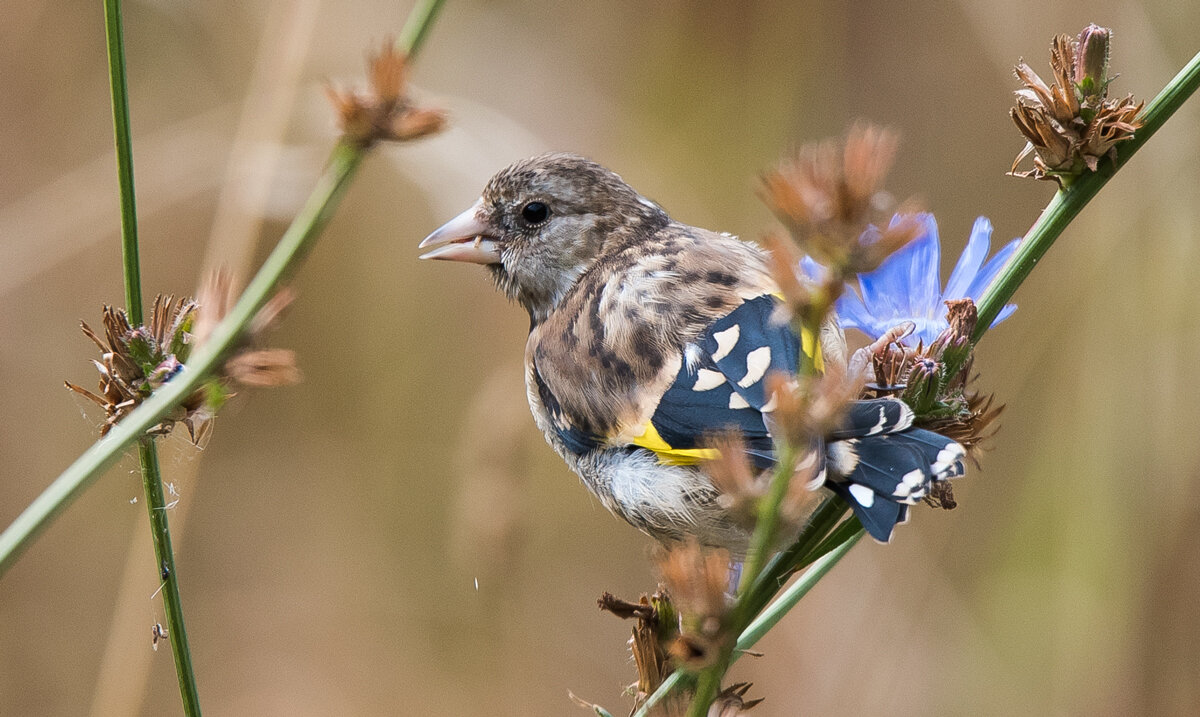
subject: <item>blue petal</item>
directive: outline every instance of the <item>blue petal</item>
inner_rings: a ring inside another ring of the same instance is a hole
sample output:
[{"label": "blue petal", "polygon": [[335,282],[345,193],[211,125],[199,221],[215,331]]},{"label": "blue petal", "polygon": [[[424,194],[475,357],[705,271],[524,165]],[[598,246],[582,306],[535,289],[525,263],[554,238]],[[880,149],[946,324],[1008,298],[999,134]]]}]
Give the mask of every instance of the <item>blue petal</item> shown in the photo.
[{"label": "blue petal", "polygon": [[[925,230],[909,243],[891,255],[873,272],[858,275],[863,302],[869,311],[879,319],[902,319],[924,315],[930,304],[936,304],[938,300],[937,290],[940,256],[936,223],[930,214],[919,214],[915,218],[924,225]],[[891,220],[893,225],[901,219],[898,215]]]},{"label": "blue petal", "polygon": [[[909,288],[907,292],[909,316],[934,318],[941,307],[940,276],[940,242],[936,221],[932,214],[924,213],[917,216],[917,220],[925,224],[924,232],[906,246],[902,251],[909,250],[908,282]],[[900,221],[900,217],[895,217],[892,222],[893,226]]]},{"label": "blue petal", "polygon": [[984,263],[990,248],[990,241],[993,227],[986,217],[981,216],[976,219],[967,244],[954,269],[943,293],[944,300],[959,299],[969,296],[968,289]]},{"label": "blue petal", "polygon": [[826,268],[819,264],[809,256],[805,254],[800,261],[800,267],[804,276],[809,279],[818,282],[823,280],[827,272]]},{"label": "blue petal", "polygon": [[883,334],[890,326],[879,327],[887,320],[873,315],[866,307],[852,288],[848,287],[838,300],[836,306],[839,321],[843,328],[858,329],[874,339]]},{"label": "blue petal", "polygon": [[970,284],[967,295],[977,301],[1015,252],[1021,239],[1014,239],[999,250],[983,267]]},{"label": "blue petal", "polygon": [[993,328],[994,327],[1009,317],[1017,309],[1017,305],[1013,304],[1008,304],[1002,308],[993,321],[989,328]]},{"label": "blue petal", "polygon": [[901,342],[909,346],[916,346],[919,340],[926,346],[932,344],[943,331],[948,328],[949,324],[944,314],[939,318],[919,318],[914,321],[915,330]]}]

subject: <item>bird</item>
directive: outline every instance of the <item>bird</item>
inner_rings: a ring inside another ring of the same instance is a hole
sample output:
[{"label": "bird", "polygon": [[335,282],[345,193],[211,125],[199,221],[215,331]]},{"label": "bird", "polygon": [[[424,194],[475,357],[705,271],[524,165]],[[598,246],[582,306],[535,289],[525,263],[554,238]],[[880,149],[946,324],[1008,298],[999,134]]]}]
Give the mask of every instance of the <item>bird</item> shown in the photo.
[{"label": "bird", "polygon": [[[714,455],[712,435],[732,431],[740,435],[751,463],[762,470],[774,465],[771,416],[775,401],[766,387],[770,371],[796,372],[801,351],[820,362],[819,337],[798,336],[777,314],[781,294],[770,274],[766,250],[732,235],[681,224],[602,165],[573,153],[549,153],[519,161],[494,174],[475,203],[422,240],[423,259],[483,264],[499,290],[526,310],[530,323],[524,358],[526,394],[536,424],[551,446],[606,508],[664,544],[689,538],[744,555],[750,538],[747,529],[733,517],[703,464]],[[842,425],[819,439],[820,467],[810,487],[826,487],[847,501],[869,535],[888,543],[896,525],[907,520],[908,508],[927,495],[933,482],[963,475],[965,450],[954,440],[913,426],[913,412],[898,398],[852,401]]]}]

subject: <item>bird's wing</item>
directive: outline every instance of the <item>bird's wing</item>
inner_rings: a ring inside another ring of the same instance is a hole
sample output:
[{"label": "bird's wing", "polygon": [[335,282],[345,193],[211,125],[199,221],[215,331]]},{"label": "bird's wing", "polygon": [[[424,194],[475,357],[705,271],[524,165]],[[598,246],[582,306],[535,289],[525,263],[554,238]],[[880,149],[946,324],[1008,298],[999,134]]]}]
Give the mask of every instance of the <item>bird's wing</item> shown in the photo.
[{"label": "bird's wing", "polygon": [[559,421],[549,421],[574,435],[560,436],[565,444],[628,445],[647,430],[648,421],[686,363],[685,347],[694,346],[703,333],[749,299],[773,291],[762,251],[731,237],[673,223],[641,241],[607,251],[585,272],[546,320],[532,328],[526,354],[532,400],[542,403],[546,412],[554,415],[556,405]]},{"label": "bird's wing", "polygon": [[[655,451],[662,461],[684,463],[714,456],[714,452],[704,445],[716,435],[731,430],[741,434],[757,464],[764,467],[773,463],[773,449],[766,417],[775,406],[767,390],[767,378],[773,371],[795,376],[800,353],[800,341],[787,324],[774,318],[778,300],[766,294],[745,301],[710,325],[683,350],[684,357],[674,381],[663,394],[642,435],[632,442]],[[805,341],[806,352],[813,356],[815,341]]]},{"label": "bird's wing", "polygon": [[[766,376],[777,370],[794,376],[802,344],[806,355],[820,357],[808,336],[801,342],[787,323],[775,319],[777,301],[768,294],[747,301],[709,327],[690,350],[673,384],[665,391],[643,435],[632,442],[656,452],[662,462],[687,463],[716,456],[705,443],[716,432],[734,430],[742,434],[753,462],[760,468],[769,468],[774,462],[770,415],[775,403],[767,389]],[[812,447],[820,459],[811,484],[814,488],[826,483],[850,504],[866,529],[876,540],[889,541],[894,526],[907,520],[907,506],[920,502],[928,493],[933,482],[963,475],[965,451],[957,442],[933,432],[912,427],[914,417],[910,407],[894,397],[851,402],[838,427]]]}]

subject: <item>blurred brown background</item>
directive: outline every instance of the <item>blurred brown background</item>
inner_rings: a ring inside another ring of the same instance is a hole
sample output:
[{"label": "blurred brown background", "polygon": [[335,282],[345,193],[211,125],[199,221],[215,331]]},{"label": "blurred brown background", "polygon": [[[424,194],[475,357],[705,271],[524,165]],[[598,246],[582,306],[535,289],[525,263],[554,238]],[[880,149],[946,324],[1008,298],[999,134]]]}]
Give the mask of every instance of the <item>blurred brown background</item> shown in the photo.
[{"label": "blurred brown background", "polygon": [[[1024,233],[1053,188],[1003,176],[1022,143],[1007,116],[1018,57],[1043,71],[1051,35],[1096,22],[1115,28],[1116,91],[1151,98],[1196,51],[1200,4],[1179,2],[939,2],[577,3],[450,0],[413,78],[423,97],[452,111],[452,130],[417,145],[384,148],[371,157],[295,285],[300,297],[272,344],[297,349],[307,380],[297,388],[243,393],[223,413],[202,452],[176,436],[164,444],[164,470],[180,497],[171,517],[202,702],[211,715],[577,714],[567,690],[625,713],[628,625],[595,610],[603,589],[631,597],[654,585],[645,538],[608,514],[546,448],[527,413],[519,368],[527,320],[475,268],[416,262],[416,242],[475,198],[488,175],[514,159],[550,148],[588,153],[687,222],[757,238],[772,222],[754,195],[754,176],[798,142],[837,134],[860,116],[899,127],[904,140],[891,187],[936,211],[948,254],[957,255],[977,214],[992,218],[998,242]],[[959,510],[920,509],[889,547],[864,542],[761,646],[766,658],[744,660],[733,672],[769,699],[754,715],[1194,715],[1200,702],[1200,444],[1200,320],[1194,276],[1200,236],[1200,100],[1193,99],[1080,216],[1017,296],[1022,309],[981,345],[982,384],[1009,405],[985,467],[958,484]],[[335,133],[321,83],[358,81],[364,51],[403,25],[408,3],[291,1],[125,2],[145,292],[191,293],[207,265],[255,266],[310,188]],[[6,2],[0,34],[0,366],[6,388],[0,420],[0,521],[7,525],[94,437],[100,416],[62,388],[63,378],[92,386],[91,346],[75,326],[121,298],[115,173],[99,2]],[[128,457],[74,504],[0,582],[0,715],[162,715],[179,711],[170,650],[151,651],[150,626],[163,619],[135,461]]]}]

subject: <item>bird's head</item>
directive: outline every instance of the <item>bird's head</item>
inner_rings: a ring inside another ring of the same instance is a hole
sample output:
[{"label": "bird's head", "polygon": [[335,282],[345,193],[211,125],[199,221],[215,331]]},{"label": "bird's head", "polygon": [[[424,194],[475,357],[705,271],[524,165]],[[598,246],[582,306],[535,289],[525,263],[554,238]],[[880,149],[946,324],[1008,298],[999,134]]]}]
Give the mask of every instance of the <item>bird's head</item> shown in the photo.
[{"label": "bird's head", "polygon": [[663,210],[625,184],[618,175],[591,161],[577,155],[553,153],[522,160],[498,172],[488,182],[481,196],[471,207],[429,235],[419,246],[432,249],[420,258],[470,262],[487,265],[499,289],[527,308],[534,323],[540,322],[558,304],[578,279],[605,251],[626,244],[670,221]]}]

